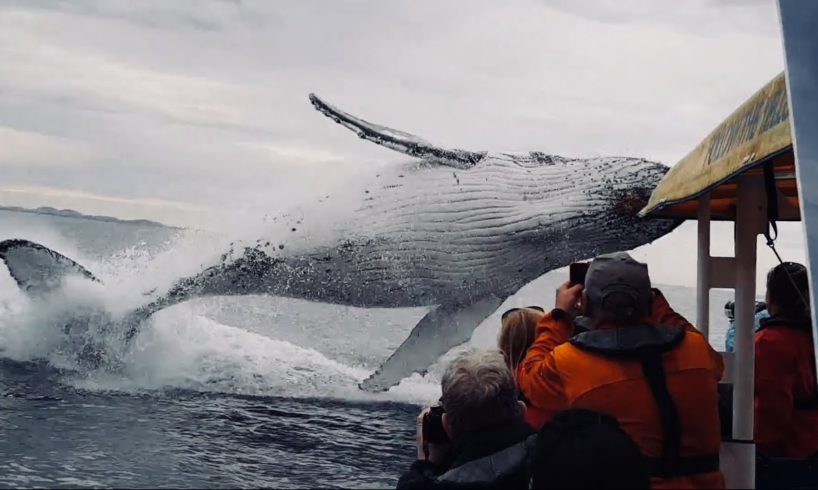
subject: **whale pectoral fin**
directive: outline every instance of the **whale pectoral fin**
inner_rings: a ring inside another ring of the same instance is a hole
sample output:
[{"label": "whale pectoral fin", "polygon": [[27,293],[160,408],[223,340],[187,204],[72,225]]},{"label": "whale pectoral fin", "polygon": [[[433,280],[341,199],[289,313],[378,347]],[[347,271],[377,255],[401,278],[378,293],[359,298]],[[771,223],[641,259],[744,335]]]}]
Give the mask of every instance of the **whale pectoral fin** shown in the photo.
[{"label": "whale pectoral fin", "polygon": [[360,384],[360,388],[367,391],[384,391],[397,384],[404,378],[415,372],[425,373],[428,367],[452,348],[469,340],[475,328],[501,305],[505,298],[489,297],[472,304],[455,306],[441,305],[427,313],[413,329],[408,337],[392,355],[369,377]]},{"label": "whale pectoral fin", "polygon": [[436,146],[414,135],[382,126],[374,124],[346,113],[328,104],[314,94],[310,94],[309,99],[316,109],[336,122],[357,133],[359,137],[402,153],[443,165],[466,169],[470,168],[483,159],[486,153],[455,149],[447,149]]},{"label": "whale pectoral fin", "polygon": [[74,261],[42,245],[24,239],[11,239],[0,242],[0,257],[5,263],[11,275],[22,290],[31,295],[38,295],[46,293],[59,286],[64,278],[70,275],[77,275],[97,282],[101,282],[89,271]]}]

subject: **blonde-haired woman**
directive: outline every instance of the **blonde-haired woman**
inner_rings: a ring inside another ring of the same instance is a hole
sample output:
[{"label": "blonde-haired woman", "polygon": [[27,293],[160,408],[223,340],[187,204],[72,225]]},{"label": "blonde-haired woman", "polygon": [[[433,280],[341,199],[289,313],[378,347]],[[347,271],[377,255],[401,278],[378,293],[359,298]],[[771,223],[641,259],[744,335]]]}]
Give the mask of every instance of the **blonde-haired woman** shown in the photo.
[{"label": "blonde-haired woman", "polygon": [[[513,374],[516,382],[521,364],[528,350],[535,340],[536,325],[545,314],[543,308],[535,306],[531,306],[523,308],[515,308],[505,311],[501,317],[501,327],[498,339],[498,348],[502,353],[506,363]],[[520,392],[520,398],[527,406],[525,417],[527,423],[536,430],[540,429],[545,421],[545,413],[530,404]]]}]

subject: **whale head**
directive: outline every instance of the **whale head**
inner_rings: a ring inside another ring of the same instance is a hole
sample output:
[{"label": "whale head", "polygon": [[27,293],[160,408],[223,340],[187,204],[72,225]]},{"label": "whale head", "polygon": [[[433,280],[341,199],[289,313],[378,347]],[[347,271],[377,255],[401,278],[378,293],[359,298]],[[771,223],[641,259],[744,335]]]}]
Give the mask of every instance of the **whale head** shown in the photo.
[{"label": "whale head", "polygon": [[575,161],[580,167],[576,172],[572,192],[582,194],[563,201],[570,208],[570,203],[582,208],[571,224],[571,234],[580,235],[575,239],[584,241],[589,250],[585,252],[588,257],[605,253],[628,250],[651,242],[667,234],[680,224],[681,220],[670,219],[640,218],[637,213],[647,204],[652,192],[670,168],[660,163],[640,158],[618,157],[607,157]]}]

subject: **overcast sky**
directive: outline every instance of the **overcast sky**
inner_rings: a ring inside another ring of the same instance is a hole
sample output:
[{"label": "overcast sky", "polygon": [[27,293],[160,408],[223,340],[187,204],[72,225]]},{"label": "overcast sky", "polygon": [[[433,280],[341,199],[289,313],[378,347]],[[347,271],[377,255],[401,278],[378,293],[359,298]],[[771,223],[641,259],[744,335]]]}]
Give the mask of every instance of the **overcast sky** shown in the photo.
[{"label": "overcast sky", "polygon": [[[0,205],[50,205],[125,217],[146,217],[174,224],[213,225],[214,209],[242,209],[249,213],[286,208],[293,195],[318,184],[328,186],[349,167],[404,161],[404,157],[366,142],[317,113],[306,100],[312,91],[347,111],[447,146],[479,150],[536,150],[569,156],[616,155],[640,156],[674,164],[742,101],[785,68],[775,0],[687,0],[680,2],[645,0],[489,0],[353,1],[102,0],[81,2],[4,0],[0,12]],[[665,257],[674,247],[696,248],[690,225],[641,252],[643,258]],[[677,283],[690,283],[694,267],[658,266],[656,273]],[[785,227],[783,248],[802,256],[799,227]],[[722,242],[731,242],[730,233],[720,230]]]}]

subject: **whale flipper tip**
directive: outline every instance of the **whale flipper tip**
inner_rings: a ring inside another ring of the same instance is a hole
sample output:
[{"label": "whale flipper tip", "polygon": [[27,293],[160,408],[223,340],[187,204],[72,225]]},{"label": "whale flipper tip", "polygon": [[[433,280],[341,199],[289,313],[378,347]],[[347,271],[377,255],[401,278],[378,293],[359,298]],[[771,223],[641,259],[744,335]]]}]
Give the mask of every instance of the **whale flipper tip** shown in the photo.
[{"label": "whale flipper tip", "polygon": [[466,169],[473,167],[485,157],[487,152],[472,151],[456,149],[448,149],[430,143],[415,135],[372,123],[347,113],[329,104],[313,93],[309,93],[308,97],[313,106],[320,112],[331,119],[354,132],[361,138],[413,157],[427,160],[436,163],[457,168]]}]

